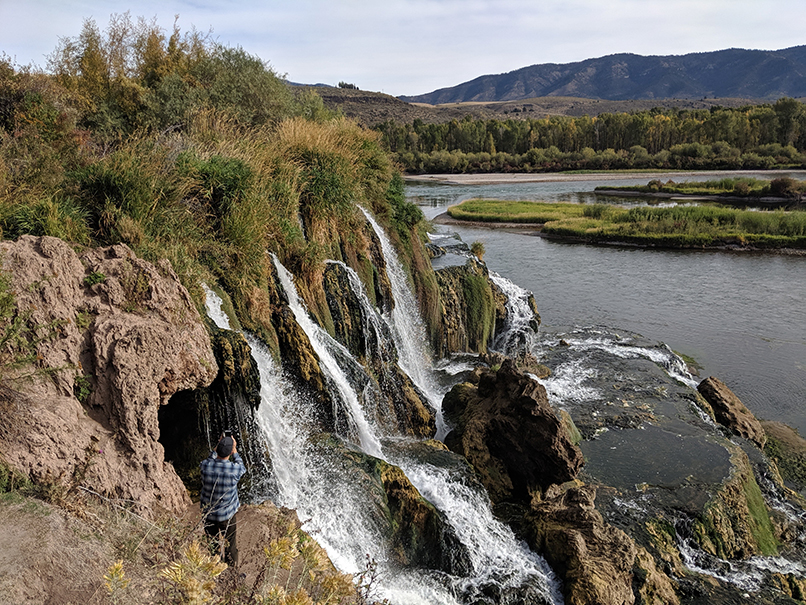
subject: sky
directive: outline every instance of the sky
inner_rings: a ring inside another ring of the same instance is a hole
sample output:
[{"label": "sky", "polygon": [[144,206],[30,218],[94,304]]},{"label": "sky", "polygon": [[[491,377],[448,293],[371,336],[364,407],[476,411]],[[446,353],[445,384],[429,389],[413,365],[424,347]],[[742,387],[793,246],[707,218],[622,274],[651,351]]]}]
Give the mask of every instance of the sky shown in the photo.
[{"label": "sky", "polygon": [[336,85],[344,81],[363,89],[395,95],[419,95],[466,82],[479,76],[504,73],[535,64],[575,62],[616,53],[651,55],[676,55],[733,48],[773,50],[806,44],[806,3],[802,0],[264,0],[139,0],[136,4],[111,0],[0,0],[0,51],[18,65],[46,66],[46,58],[61,38],[78,36],[84,19],[92,18],[103,31],[111,15],[130,11],[132,17],[154,18],[169,33],[176,15],[182,32],[194,27],[228,46],[238,46],[268,63],[275,72],[296,83]]}]

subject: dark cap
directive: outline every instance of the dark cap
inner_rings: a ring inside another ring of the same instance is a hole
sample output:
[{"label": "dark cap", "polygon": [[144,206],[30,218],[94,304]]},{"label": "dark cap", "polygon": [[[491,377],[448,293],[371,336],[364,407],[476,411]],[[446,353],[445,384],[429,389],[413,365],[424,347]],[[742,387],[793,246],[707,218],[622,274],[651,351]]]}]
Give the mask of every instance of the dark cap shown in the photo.
[{"label": "dark cap", "polygon": [[216,450],[217,455],[221,458],[225,458],[232,454],[234,443],[232,437],[224,436],[218,444]]}]

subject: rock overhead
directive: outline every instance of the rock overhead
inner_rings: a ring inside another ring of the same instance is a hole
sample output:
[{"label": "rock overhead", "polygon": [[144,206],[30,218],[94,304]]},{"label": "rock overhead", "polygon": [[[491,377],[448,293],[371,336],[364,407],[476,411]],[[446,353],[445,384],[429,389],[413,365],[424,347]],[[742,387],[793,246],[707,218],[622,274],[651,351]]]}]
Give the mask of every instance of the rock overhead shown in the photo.
[{"label": "rock overhead", "polygon": [[8,462],[37,482],[64,486],[80,484],[103,495],[130,500],[142,511],[164,508],[179,513],[190,503],[187,492],[171,465],[165,463],[157,410],[177,391],[210,384],[218,370],[210,345],[210,338],[189,295],[167,262],[155,266],[137,257],[125,244],[87,251],[80,258],[68,244],[56,238],[23,236],[16,242],[0,242],[3,271],[9,275],[18,311],[39,338],[29,344],[34,347],[37,361],[4,378],[26,403],[10,406],[8,427],[0,434],[0,449]]}]

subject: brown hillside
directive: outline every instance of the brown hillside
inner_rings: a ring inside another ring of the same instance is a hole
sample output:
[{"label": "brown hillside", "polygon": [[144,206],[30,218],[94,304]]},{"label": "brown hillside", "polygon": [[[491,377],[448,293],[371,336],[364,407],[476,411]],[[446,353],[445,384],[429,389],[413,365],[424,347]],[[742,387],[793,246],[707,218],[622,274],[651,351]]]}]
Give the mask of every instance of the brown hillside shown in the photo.
[{"label": "brown hillside", "polygon": [[752,100],[735,98],[721,99],[667,99],[614,101],[568,97],[544,97],[513,101],[482,103],[459,103],[435,105],[409,103],[387,94],[360,90],[322,87],[312,88],[321,96],[325,105],[331,109],[340,109],[344,115],[366,126],[371,127],[388,120],[393,120],[399,123],[410,123],[417,119],[427,123],[440,123],[463,118],[468,115],[474,118],[495,119],[543,118],[549,116],[577,116],[640,111],[654,108],[707,109],[717,106],[738,107],[756,103]]}]

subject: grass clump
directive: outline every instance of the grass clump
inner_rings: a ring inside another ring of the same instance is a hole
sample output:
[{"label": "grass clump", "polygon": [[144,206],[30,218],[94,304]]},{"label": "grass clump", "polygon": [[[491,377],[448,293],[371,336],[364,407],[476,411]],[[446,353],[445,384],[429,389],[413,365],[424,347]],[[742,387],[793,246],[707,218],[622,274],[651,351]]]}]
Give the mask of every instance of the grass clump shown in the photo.
[{"label": "grass clump", "polygon": [[470,349],[484,353],[495,328],[495,305],[493,295],[488,281],[483,275],[469,274],[462,276],[462,288],[465,304],[465,323]]}]

